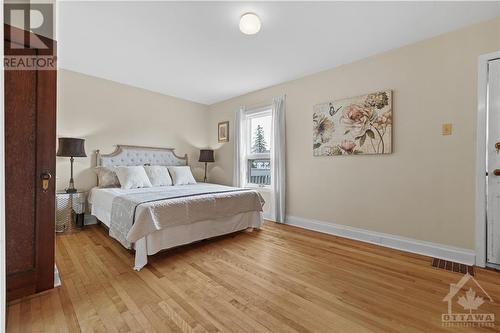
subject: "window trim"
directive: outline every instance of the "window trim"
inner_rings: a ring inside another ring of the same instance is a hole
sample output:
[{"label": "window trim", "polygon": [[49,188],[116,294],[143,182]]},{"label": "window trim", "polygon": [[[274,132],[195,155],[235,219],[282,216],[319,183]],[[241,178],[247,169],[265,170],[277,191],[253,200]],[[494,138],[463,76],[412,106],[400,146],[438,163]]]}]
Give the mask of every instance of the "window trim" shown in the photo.
[{"label": "window trim", "polygon": [[248,167],[249,160],[254,159],[271,159],[271,153],[251,153],[251,141],[252,136],[251,127],[251,120],[254,118],[259,118],[265,116],[272,116],[272,105],[269,105],[249,110],[245,112],[245,120],[246,126],[245,130],[246,142],[243,160],[245,164],[245,171],[243,183],[243,186],[247,188],[252,188],[266,190],[271,190],[273,185],[267,185],[251,183],[248,182],[249,174],[250,171]]}]

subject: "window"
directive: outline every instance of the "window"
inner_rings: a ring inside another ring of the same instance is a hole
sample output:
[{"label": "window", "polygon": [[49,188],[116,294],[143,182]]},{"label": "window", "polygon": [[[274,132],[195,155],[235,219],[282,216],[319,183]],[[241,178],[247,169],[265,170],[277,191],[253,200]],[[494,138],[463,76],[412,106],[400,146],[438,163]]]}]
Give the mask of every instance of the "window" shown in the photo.
[{"label": "window", "polygon": [[245,178],[246,186],[252,186],[267,187],[271,185],[271,162],[270,158],[271,132],[271,125],[272,117],[270,108],[260,109],[260,110],[247,113],[246,146],[245,161],[246,159],[246,176]]}]

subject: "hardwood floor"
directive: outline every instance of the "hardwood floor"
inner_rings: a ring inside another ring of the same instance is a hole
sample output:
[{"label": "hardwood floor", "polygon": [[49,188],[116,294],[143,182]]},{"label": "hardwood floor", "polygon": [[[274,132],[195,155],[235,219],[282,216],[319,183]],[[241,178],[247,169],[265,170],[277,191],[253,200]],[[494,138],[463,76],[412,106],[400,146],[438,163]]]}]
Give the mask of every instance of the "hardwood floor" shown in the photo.
[{"label": "hardwood floor", "polygon": [[[56,261],[61,274],[62,286],[34,297],[22,299],[8,305],[7,322],[8,332],[227,332],[472,332],[472,328],[447,328],[441,326],[441,314],[447,312],[447,304],[441,301],[448,292],[450,283],[456,283],[464,275],[431,267],[430,258],[282,225],[266,222],[262,231],[243,232],[160,253],[150,258],[150,264],[139,272],[132,271],[133,255],[106,235],[104,229],[98,226],[86,227],[82,232],[57,236]],[[476,279],[493,299],[494,303],[485,302],[479,309],[481,313],[493,312],[500,320],[500,273],[476,268]],[[493,328],[481,328],[486,331],[500,331],[500,322]],[[453,306],[456,312],[464,311],[455,299]],[[485,297],[474,285],[465,285],[477,289],[478,295]]]}]

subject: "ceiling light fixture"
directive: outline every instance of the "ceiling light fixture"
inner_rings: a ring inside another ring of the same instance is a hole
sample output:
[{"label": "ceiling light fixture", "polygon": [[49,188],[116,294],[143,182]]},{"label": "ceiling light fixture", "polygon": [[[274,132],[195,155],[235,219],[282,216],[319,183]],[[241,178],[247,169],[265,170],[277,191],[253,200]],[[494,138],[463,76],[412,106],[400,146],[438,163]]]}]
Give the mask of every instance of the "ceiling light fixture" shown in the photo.
[{"label": "ceiling light fixture", "polygon": [[259,17],[254,13],[246,13],[241,16],[239,26],[240,31],[244,34],[251,35],[255,34],[259,32],[261,28],[261,22]]}]

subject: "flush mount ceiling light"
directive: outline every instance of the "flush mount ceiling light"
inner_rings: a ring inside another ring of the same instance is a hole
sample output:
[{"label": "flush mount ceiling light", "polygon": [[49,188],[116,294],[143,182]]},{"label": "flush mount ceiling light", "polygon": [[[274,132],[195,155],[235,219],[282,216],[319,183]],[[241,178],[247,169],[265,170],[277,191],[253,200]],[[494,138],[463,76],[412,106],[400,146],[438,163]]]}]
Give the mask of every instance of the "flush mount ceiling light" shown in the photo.
[{"label": "flush mount ceiling light", "polygon": [[255,34],[259,32],[261,28],[261,22],[259,17],[254,13],[246,13],[241,16],[239,26],[240,31],[244,34],[251,35]]}]

